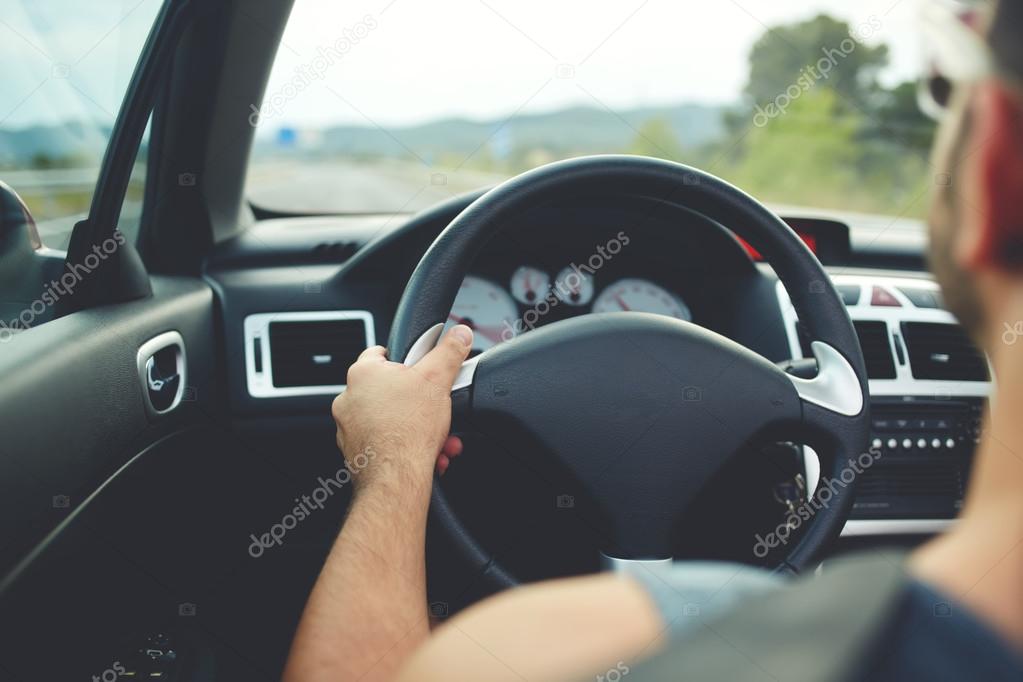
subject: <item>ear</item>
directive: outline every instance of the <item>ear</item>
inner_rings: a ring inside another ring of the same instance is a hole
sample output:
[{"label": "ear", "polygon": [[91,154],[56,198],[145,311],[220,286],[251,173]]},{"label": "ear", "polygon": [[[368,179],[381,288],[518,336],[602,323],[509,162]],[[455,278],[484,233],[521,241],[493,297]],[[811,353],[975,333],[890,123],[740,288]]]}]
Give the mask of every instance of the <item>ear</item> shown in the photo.
[{"label": "ear", "polygon": [[973,186],[966,191],[972,196],[964,197],[960,218],[964,222],[956,248],[956,255],[962,268],[972,271],[990,269],[1018,271],[1023,265],[1023,106],[1017,96],[995,81],[989,81],[976,86],[972,104],[972,132],[963,153],[967,157],[960,160],[971,171]]}]

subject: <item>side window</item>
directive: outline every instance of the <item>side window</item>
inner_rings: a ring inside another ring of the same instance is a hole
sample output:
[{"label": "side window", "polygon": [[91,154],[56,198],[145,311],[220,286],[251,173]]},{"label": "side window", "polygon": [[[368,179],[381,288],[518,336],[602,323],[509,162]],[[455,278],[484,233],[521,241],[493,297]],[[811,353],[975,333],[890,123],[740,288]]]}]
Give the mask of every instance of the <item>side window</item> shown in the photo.
[{"label": "side window", "polygon": [[[6,0],[0,25],[0,85],[0,201],[0,344],[53,318],[60,300],[76,283],[63,274],[63,253],[67,248],[74,225],[88,214],[105,150],[135,64],[163,0],[142,0],[84,3],[77,0]],[[135,239],[141,215],[148,133],[138,152],[118,226],[128,239]]]},{"label": "side window", "polygon": [[[34,0],[7,0],[0,28],[0,93],[0,178],[21,196],[35,220],[43,247],[66,250],[73,224],[87,214],[103,155],[137,58],[163,0],[90,3],[62,0],[41,3]],[[145,147],[143,143],[122,219],[122,231],[132,237],[141,207],[141,179],[144,175]]]}]

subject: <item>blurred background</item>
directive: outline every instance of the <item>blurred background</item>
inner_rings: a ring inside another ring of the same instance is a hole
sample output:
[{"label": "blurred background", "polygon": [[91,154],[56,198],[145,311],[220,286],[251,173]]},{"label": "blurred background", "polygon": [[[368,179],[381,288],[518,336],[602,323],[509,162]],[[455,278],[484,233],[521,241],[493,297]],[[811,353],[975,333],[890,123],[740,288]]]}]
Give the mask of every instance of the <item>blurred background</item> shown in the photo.
[{"label": "blurred background", "polygon": [[[709,2],[646,0],[613,3],[457,0],[419,3],[408,0],[356,1],[296,0],[263,102],[239,103],[238,115],[258,127],[246,186],[251,203],[266,213],[407,213],[553,160],[594,153],[644,154],[684,162],[717,174],[774,206],[793,206],[915,219],[923,215],[934,173],[927,160],[934,125],[917,110],[914,81],[921,67],[917,0],[849,3],[826,0],[753,0]],[[0,177],[23,195],[39,223],[45,244],[63,249],[73,221],[86,212],[103,150],[137,55],[161,3],[157,0],[113,1],[96,6],[62,0],[12,0],[0,21],[0,55],[8,66],[0,76]],[[130,232],[141,199],[146,150],[143,145],[123,221]]]}]

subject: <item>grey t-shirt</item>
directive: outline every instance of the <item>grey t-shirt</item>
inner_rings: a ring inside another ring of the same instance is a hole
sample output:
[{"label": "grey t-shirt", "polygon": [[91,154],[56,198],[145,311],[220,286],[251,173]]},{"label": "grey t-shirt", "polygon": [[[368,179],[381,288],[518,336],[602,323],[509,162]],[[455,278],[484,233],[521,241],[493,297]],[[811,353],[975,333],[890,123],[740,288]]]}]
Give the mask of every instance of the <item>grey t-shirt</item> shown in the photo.
[{"label": "grey t-shirt", "polygon": [[627,565],[626,573],[639,582],[650,596],[670,633],[672,639],[680,638],[693,628],[697,628],[727,613],[749,597],[775,590],[785,585],[786,581],[780,576],[761,569],[734,563],[702,561],[686,561],[668,565],[637,563]]},{"label": "grey t-shirt", "polygon": [[[901,557],[888,560],[887,572],[896,578],[878,582],[878,590],[891,590],[874,604],[875,617],[850,635],[836,629],[833,639],[845,637],[856,642],[848,646],[838,645],[835,656],[846,655],[845,663],[831,667],[839,671],[833,679],[881,682],[912,680],[1002,680],[1023,681],[1023,658],[964,607],[937,590],[905,574]],[[848,614],[835,613],[871,601],[857,598],[873,586],[869,579],[849,588],[847,596],[822,600],[806,588],[818,578],[805,579],[809,585],[795,585],[778,575],[736,564],[709,562],[686,562],[668,566],[637,564],[628,573],[643,586],[658,609],[674,643],[659,658],[671,658],[674,649],[684,649],[712,633],[711,639],[725,639],[729,646],[721,649],[748,659],[749,679],[793,679],[770,669],[772,658],[747,647],[732,635],[738,622],[740,630],[745,609],[754,602],[770,605],[771,634],[762,638],[775,642],[773,656],[785,656],[786,635],[806,641],[809,628],[820,636],[829,623]],[[636,681],[676,678],[667,672],[676,670],[669,660],[640,667],[646,672],[636,676]],[[695,651],[685,655],[708,658],[693,667],[706,674],[715,670],[714,655],[705,647],[688,647]],[[818,649],[793,647],[791,656],[796,657]],[[763,614],[752,614],[750,622],[763,629]],[[835,593],[851,581],[836,580],[830,592]],[[744,634],[753,643],[762,635],[755,631]],[[722,670],[733,670],[733,662],[722,661]],[[785,667],[800,669],[798,661],[787,661]],[[685,679],[705,679],[687,670]],[[807,599],[820,605],[815,614],[813,604],[804,603]]]}]

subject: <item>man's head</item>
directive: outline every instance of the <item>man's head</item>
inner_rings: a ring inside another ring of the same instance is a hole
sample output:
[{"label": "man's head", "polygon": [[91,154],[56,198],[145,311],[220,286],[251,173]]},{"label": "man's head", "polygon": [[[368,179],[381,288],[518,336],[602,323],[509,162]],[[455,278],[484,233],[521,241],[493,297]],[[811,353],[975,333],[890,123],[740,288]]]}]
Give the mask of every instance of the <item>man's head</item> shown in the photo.
[{"label": "man's head", "polygon": [[1023,1],[1003,0],[983,4],[976,29],[985,35],[991,63],[990,74],[974,81],[954,83],[946,119],[940,130],[934,151],[939,180],[930,215],[930,263],[943,291],[949,308],[989,352],[1000,337],[1005,324],[1015,325],[1014,310],[1023,310],[1023,85]]}]

